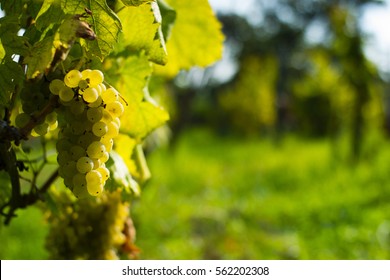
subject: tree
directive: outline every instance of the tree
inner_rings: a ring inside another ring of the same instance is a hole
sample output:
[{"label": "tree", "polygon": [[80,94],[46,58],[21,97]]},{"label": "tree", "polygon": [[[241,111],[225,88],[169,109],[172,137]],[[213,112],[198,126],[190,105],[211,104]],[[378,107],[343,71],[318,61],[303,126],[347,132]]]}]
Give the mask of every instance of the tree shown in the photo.
[{"label": "tree", "polygon": [[5,16],[0,19],[0,92],[0,155],[0,206],[5,225],[10,223],[17,214],[18,209],[40,204],[49,217],[51,229],[46,243],[53,259],[100,259],[124,257],[129,259],[138,253],[134,243],[134,228],[129,215],[130,199],[140,194],[142,185],[150,176],[143,153],[142,144],[150,133],[169,119],[169,114],[153,98],[147,86],[152,75],[157,75],[169,80],[182,69],[209,65],[220,57],[223,38],[220,27],[206,0],[191,1],[103,0],[55,0],[33,1],[24,0],[6,1],[0,3]]}]

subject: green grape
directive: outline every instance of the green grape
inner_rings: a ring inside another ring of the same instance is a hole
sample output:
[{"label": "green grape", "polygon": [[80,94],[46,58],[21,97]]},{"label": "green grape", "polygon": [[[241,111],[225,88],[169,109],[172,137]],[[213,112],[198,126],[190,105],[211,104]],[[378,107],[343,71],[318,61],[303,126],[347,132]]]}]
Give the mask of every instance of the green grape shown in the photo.
[{"label": "green grape", "polygon": [[87,155],[92,159],[98,159],[102,157],[106,151],[105,147],[102,143],[98,141],[94,141],[88,146],[87,151]]},{"label": "green grape", "polygon": [[88,120],[94,123],[100,121],[102,119],[104,110],[102,107],[99,107],[95,108],[89,108],[87,111],[87,116]]},{"label": "green grape", "polygon": [[82,77],[83,80],[87,80],[87,79],[89,80],[90,75],[92,72],[92,70],[90,69],[85,69],[87,70],[83,70],[81,73]]},{"label": "green grape", "polygon": [[94,166],[94,165],[93,161],[88,157],[80,157],[77,162],[76,166],[78,171],[81,173],[86,173],[92,170]]},{"label": "green grape", "polygon": [[59,152],[65,151],[69,151],[72,146],[72,143],[66,138],[62,138],[58,140],[56,144],[56,150]]},{"label": "green grape", "polygon": [[74,96],[74,93],[72,89],[67,87],[64,87],[60,90],[59,95],[60,101],[68,102],[72,100]]},{"label": "green grape", "polygon": [[80,100],[74,100],[71,102],[70,109],[71,113],[74,115],[79,115],[84,112],[85,106],[85,104]]},{"label": "green grape", "polygon": [[118,101],[113,101],[115,102],[108,103],[106,106],[106,110],[114,117],[112,118],[117,118],[121,116],[123,114],[124,110],[124,106]]},{"label": "green grape", "polygon": [[104,122],[100,121],[93,124],[92,129],[93,134],[99,137],[101,137],[105,135],[107,133],[108,129],[107,125]]},{"label": "green grape", "polygon": [[55,130],[58,126],[58,121],[53,122],[55,123],[49,124],[49,131],[51,131]]},{"label": "green grape", "polygon": [[76,145],[75,145],[70,148],[70,152],[72,159],[76,161],[77,160],[80,158],[85,156],[86,154],[86,150],[80,146]]},{"label": "green grape", "polygon": [[101,166],[101,162],[100,159],[92,159],[93,163],[93,168],[94,170],[99,168]]},{"label": "green grape", "polygon": [[96,170],[91,170],[93,171],[88,172],[85,177],[87,184],[87,189],[89,194],[93,196],[95,196],[99,194],[103,191],[102,177],[101,173]]},{"label": "green grape", "polygon": [[60,151],[57,156],[57,161],[60,166],[63,166],[68,162],[72,160],[72,157],[70,153],[66,150],[62,151]]},{"label": "green grape", "polygon": [[95,108],[101,106],[103,101],[101,96],[98,96],[97,100],[93,102],[88,104],[88,107],[92,107]]},{"label": "green grape", "polygon": [[50,124],[54,124],[57,120],[57,113],[54,111],[52,112],[47,115],[46,114],[45,121],[46,123]]},{"label": "green grape", "polygon": [[77,185],[74,184],[74,180],[73,183],[73,187],[72,191],[75,196],[79,199],[85,198],[90,196],[87,189],[86,185],[85,176],[84,174],[80,174],[80,175],[84,175],[83,176],[85,183],[80,183]]},{"label": "green grape", "polygon": [[110,174],[109,170],[104,166],[99,166],[101,167],[97,168],[97,171],[101,174],[103,182],[104,182],[109,178]]},{"label": "green grape", "polygon": [[21,128],[28,124],[31,119],[31,116],[29,114],[25,113],[21,113],[17,115],[15,119],[15,125],[19,128]]},{"label": "green grape", "polygon": [[101,82],[98,86],[100,89],[100,93],[102,93],[107,89],[105,85],[102,83]]},{"label": "green grape", "polygon": [[102,121],[106,123],[108,123],[114,120],[113,119],[113,118],[111,114],[106,110],[103,111]]},{"label": "green grape", "polygon": [[88,88],[86,89],[85,89],[82,96],[83,96],[84,101],[89,102],[87,103],[92,103],[96,101],[97,100],[99,96],[98,91],[94,88]]},{"label": "green grape", "polygon": [[88,86],[88,82],[84,79],[81,79],[78,85],[78,86],[81,90],[85,90]]},{"label": "green grape", "polygon": [[104,77],[103,73],[99,70],[92,70],[89,74],[90,85],[93,87],[98,85],[99,84],[103,83],[104,79]]},{"label": "green grape", "polygon": [[49,89],[51,93],[55,95],[59,95],[61,89],[65,87],[65,85],[63,81],[58,79],[54,79],[56,80],[51,81],[49,85]]},{"label": "green grape", "polygon": [[108,161],[109,157],[109,153],[107,151],[103,153],[103,154],[99,159],[101,163],[106,163]]},{"label": "green grape", "polygon": [[66,162],[63,166],[64,176],[64,178],[70,177],[68,178],[73,178],[73,176],[77,171],[76,162],[74,160]]},{"label": "green grape", "polygon": [[86,130],[85,127],[85,123],[78,121],[74,120],[76,121],[74,121],[70,124],[71,130],[73,135],[82,135],[85,131]]},{"label": "green grape", "polygon": [[82,78],[82,74],[77,70],[70,70],[65,76],[64,81],[65,85],[69,87],[69,88],[73,88],[78,87],[78,85],[80,81]]},{"label": "green grape", "polygon": [[91,143],[98,140],[98,137],[96,136],[91,132],[88,132],[78,137],[77,144],[82,147],[86,149],[89,145]]},{"label": "green grape", "polygon": [[112,138],[109,138],[109,137],[105,135],[106,136],[101,137],[100,141],[105,147],[107,152],[111,152],[111,151],[113,147],[114,142]]},{"label": "green grape", "polygon": [[43,124],[39,124],[33,128],[34,132],[40,136],[42,136],[48,133],[49,131],[49,125],[46,123],[41,123]]},{"label": "green grape", "polygon": [[108,130],[106,134],[108,137],[113,138],[117,136],[118,136],[119,132],[119,128],[117,124],[115,122],[111,121],[112,122],[107,123],[107,126]]},{"label": "green grape", "polygon": [[73,182],[73,186],[76,187],[84,187],[86,190],[86,185],[87,185],[85,177],[86,177],[85,174],[81,173],[77,173],[73,176],[72,180]]},{"label": "green grape", "polygon": [[119,96],[119,94],[115,89],[111,87],[102,92],[102,97],[104,102],[107,104],[118,100]]}]

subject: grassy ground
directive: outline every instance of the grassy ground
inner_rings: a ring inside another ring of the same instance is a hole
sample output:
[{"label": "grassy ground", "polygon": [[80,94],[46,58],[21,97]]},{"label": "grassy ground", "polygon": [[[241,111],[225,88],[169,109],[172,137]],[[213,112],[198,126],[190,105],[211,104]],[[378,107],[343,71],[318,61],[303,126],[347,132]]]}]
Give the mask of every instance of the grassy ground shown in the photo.
[{"label": "grassy ground", "polygon": [[[134,202],[132,212],[137,229],[137,245],[142,249],[141,258],[146,259],[390,259],[390,145],[385,142],[375,142],[366,148],[362,162],[352,167],[342,163],[343,148],[324,140],[314,141],[287,138],[277,145],[265,140],[224,139],[202,130],[194,130],[184,134],[172,150],[160,149],[152,154],[148,160],[153,176],[139,200]],[[20,217],[14,220],[9,228],[0,227],[0,259],[43,259],[48,256],[43,247],[47,227],[38,209],[32,208],[20,212]]]},{"label": "grassy ground", "polygon": [[173,151],[161,151],[152,155],[149,160],[154,177],[133,209],[133,213],[138,231],[138,244],[143,250],[141,257],[148,259],[336,259],[389,259],[390,253],[390,146],[372,147],[361,163],[351,168],[336,159],[341,153],[328,141],[307,141],[288,139],[276,146],[269,141],[221,139],[203,131],[185,134]]}]

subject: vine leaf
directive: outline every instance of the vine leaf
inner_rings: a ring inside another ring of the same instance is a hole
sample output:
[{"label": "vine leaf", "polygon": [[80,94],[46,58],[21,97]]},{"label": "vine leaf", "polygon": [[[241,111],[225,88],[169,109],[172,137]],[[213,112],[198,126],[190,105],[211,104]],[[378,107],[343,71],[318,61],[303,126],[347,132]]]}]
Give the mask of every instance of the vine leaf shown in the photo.
[{"label": "vine leaf", "polygon": [[122,94],[128,105],[125,109],[125,113],[121,120],[121,132],[130,136],[136,139],[141,139],[143,138],[152,131],[166,122],[169,118],[168,113],[161,107],[151,102],[150,99],[146,99],[144,90],[145,86],[145,82],[152,72],[152,69],[147,57],[141,54],[138,56],[129,56],[121,65],[122,68],[118,71],[128,74],[121,76],[116,85],[118,90]]},{"label": "vine leaf", "polygon": [[0,89],[1,87],[0,96],[0,104],[5,105],[9,103],[11,94],[15,89],[15,87],[19,84],[23,82],[24,78],[23,71],[20,65],[10,59],[6,59],[5,63],[0,65]]},{"label": "vine leaf", "polygon": [[117,42],[119,33],[121,31],[122,27],[120,20],[112,10],[108,6],[105,0],[97,0],[93,1],[87,0],[61,0],[61,5],[64,12],[73,15],[81,15],[85,13],[85,7],[91,11],[91,15],[85,19],[90,25],[96,35],[97,39],[92,41],[81,39],[81,43],[85,46],[90,55],[99,57],[102,60],[113,50],[114,46]]},{"label": "vine leaf", "polygon": [[169,61],[165,67],[156,66],[157,73],[170,77],[174,77],[182,69],[188,69],[194,66],[206,67],[221,58],[222,54],[224,36],[221,31],[221,25],[215,16],[207,0],[198,0],[195,5],[192,0],[165,0],[167,4],[171,6],[177,13],[176,21],[172,29],[171,35],[167,43],[167,50],[169,54]]},{"label": "vine leaf", "polygon": [[140,188],[138,184],[132,177],[125,162],[119,154],[111,150],[110,154],[110,158],[107,162],[106,165],[110,172],[110,179],[106,183],[105,188],[110,191],[115,191],[119,187],[123,188],[124,192],[125,197],[130,198],[133,194],[137,196],[140,195]]},{"label": "vine leaf", "polygon": [[27,54],[29,49],[29,45],[26,38],[22,36],[18,36],[17,33],[20,27],[18,18],[15,16],[5,17],[0,19],[0,37],[5,54],[4,55],[10,57],[15,54],[23,56]]},{"label": "vine leaf", "polygon": [[152,62],[163,65],[167,63],[167,55],[166,48],[161,26],[162,20],[161,14],[157,2],[153,1],[139,6],[129,6],[124,8],[118,13],[123,25],[123,34],[121,44],[122,47],[132,50],[144,50]]},{"label": "vine leaf", "polygon": [[48,36],[34,44],[31,51],[28,56],[25,57],[24,62],[27,66],[27,78],[30,79],[35,78],[42,74],[52,61],[54,55],[53,40],[54,40],[53,36]]}]

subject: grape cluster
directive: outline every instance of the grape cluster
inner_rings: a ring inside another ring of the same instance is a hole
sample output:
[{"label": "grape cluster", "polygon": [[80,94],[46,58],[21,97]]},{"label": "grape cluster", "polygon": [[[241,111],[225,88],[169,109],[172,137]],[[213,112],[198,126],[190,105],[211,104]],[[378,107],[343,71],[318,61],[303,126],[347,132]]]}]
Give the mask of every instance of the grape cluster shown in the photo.
[{"label": "grape cluster", "polygon": [[106,192],[99,196],[91,199],[82,199],[75,200],[70,197],[64,192],[59,193],[55,192],[51,193],[59,211],[56,213],[50,212],[48,216],[50,226],[48,234],[46,238],[46,247],[52,259],[118,259],[121,254],[129,254],[129,258],[132,252],[124,251],[125,246],[134,248],[134,240],[135,236],[129,236],[127,226],[129,219],[129,202],[122,202],[121,191],[114,192]]},{"label": "grape cluster", "polygon": [[59,166],[59,174],[64,180],[65,185],[79,198],[90,195],[95,196],[99,195],[103,190],[104,185],[110,174],[104,163],[109,159],[109,154],[113,146],[113,138],[117,136],[119,132],[120,122],[119,118],[123,113],[124,107],[120,101],[119,94],[112,86],[108,88],[103,84],[104,78],[102,71],[89,69],[81,72],[77,70],[72,70],[65,75],[64,80],[56,79],[50,82],[49,88],[51,93],[59,96],[59,101],[62,105],[57,110],[60,129],[56,146],[58,154],[57,159]]},{"label": "grape cluster", "polygon": [[47,114],[45,118],[36,118],[39,114],[47,105],[51,96],[46,84],[43,80],[42,82],[34,83],[30,82],[31,84],[25,86],[20,94],[20,98],[22,111],[15,117],[15,127],[22,128],[27,125],[30,121],[34,121],[36,124],[32,131],[31,130],[31,135],[35,137],[44,135],[51,131],[55,130],[58,125],[56,112],[52,111],[51,113]]}]

